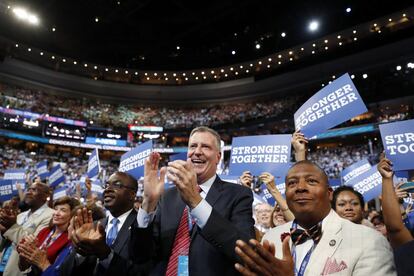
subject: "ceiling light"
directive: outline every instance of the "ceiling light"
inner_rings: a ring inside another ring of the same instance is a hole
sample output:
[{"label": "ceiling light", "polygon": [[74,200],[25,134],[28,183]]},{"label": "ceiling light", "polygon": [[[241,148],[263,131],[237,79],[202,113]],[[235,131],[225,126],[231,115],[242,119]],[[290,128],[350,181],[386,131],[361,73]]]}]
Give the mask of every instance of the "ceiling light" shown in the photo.
[{"label": "ceiling light", "polygon": [[346,12],[349,13],[351,12],[351,8],[349,6],[347,9],[346,7]]},{"label": "ceiling light", "polygon": [[397,67],[396,65],[396,70],[399,71],[400,71],[402,67],[399,65]]},{"label": "ceiling light", "polygon": [[286,33],[284,32],[282,32],[281,35],[281,37],[284,37],[282,38],[286,37]]},{"label": "ceiling light", "polygon": [[176,46],[176,49],[179,50],[180,50],[180,46]]},{"label": "ceiling light", "polygon": [[115,73],[118,73],[119,70],[117,69],[115,69]]},{"label": "ceiling light", "polygon": [[354,79],[355,77],[355,75],[353,73],[350,77],[352,78],[350,79]]},{"label": "ceiling light", "polygon": [[55,32],[56,30],[56,28],[54,26],[52,29],[52,32]]},{"label": "ceiling light", "polygon": [[260,44],[256,44],[255,47],[256,49],[260,49],[261,47],[261,45]]},{"label": "ceiling light", "polygon": [[95,19],[95,22],[99,22],[99,18],[97,16]]},{"label": "ceiling light", "polygon": [[363,79],[365,79],[369,76],[366,74],[364,74],[362,75]]},{"label": "ceiling light", "polygon": [[33,25],[38,25],[39,23],[39,19],[37,16],[37,15],[31,13],[25,9],[20,7],[13,8],[13,10],[14,15],[19,19]]},{"label": "ceiling light", "polygon": [[234,55],[236,54],[236,51],[232,50],[231,54]]},{"label": "ceiling light", "polygon": [[45,54],[42,52],[40,52],[40,55],[43,56]]},{"label": "ceiling light", "polygon": [[339,35],[338,34],[337,39],[341,39],[341,36]]},{"label": "ceiling light", "polygon": [[75,65],[78,63],[75,61],[72,63]]},{"label": "ceiling light", "polygon": [[319,26],[319,22],[315,20],[314,20],[310,22],[308,26],[309,31],[313,32],[318,30]]}]

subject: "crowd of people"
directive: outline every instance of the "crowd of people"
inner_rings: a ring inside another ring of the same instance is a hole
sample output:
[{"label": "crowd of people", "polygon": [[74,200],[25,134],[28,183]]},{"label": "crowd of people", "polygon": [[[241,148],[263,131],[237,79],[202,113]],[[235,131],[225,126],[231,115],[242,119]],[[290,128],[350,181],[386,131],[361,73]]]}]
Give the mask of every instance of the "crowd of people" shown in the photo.
[{"label": "crowd of people", "polygon": [[[300,107],[299,103],[303,102],[303,96],[292,95],[275,99],[265,99],[250,101],[194,106],[187,106],[165,107],[134,104],[124,104],[104,102],[90,98],[73,98],[62,95],[56,95],[45,91],[14,86],[0,83],[0,106],[19,109],[66,118],[68,113],[71,119],[75,119],[93,123],[105,127],[126,127],[130,124],[162,126],[167,129],[186,128],[192,128],[198,125],[207,125],[213,127],[224,124],[241,123],[262,118],[276,118],[284,112],[292,113]],[[389,110],[383,111],[379,110],[364,119],[349,121],[344,125],[378,122],[387,122],[406,119],[412,117],[409,112],[412,108],[407,105],[396,111]]]},{"label": "crowd of people", "polygon": [[77,99],[63,96],[59,96],[38,90],[0,84],[0,106],[26,110],[43,114],[66,118],[67,114],[71,114],[71,119],[76,119],[89,122],[92,121],[100,126],[111,127],[116,126],[121,127],[125,127],[129,124],[150,125],[162,126],[167,129],[182,128],[191,128],[198,125],[204,125],[215,126],[220,124],[244,122],[253,119],[269,117],[275,117],[281,113],[296,105],[298,97],[292,96],[284,99],[251,101],[226,104],[205,105],[198,107],[178,107],[170,108],[154,106],[142,105],[106,103],[97,100],[82,98]]},{"label": "crowd of people", "polygon": [[[391,162],[382,155],[378,168],[383,179],[381,201],[382,209],[369,209],[361,194],[351,187],[343,186],[333,191],[328,182],[328,173],[314,162],[315,155],[307,149],[308,141],[300,132],[293,135],[294,164],[287,173],[284,195],[278,190],[273,174],[264,172],[258,177],[265,185],[276,203],[273,207],[265,201],[254,204],[253,193],[257,192],[253,184],[253,176],[247,171],[240,176],[240,186],[223,181],[215,174],[220,158],[220,136],[211,128],[199,127],[190,132],[188,148],[189,161],[179,160],[166,163],[161,169],[161,155],[154,151],[145,162],[143,181],[139,182],[126,173],[113,171],[105,181],[101,199],[92,193],[91,180],[86,179],[86,194],[77,191],[72,197],[65,196],[53,200],[53,191],[36,176],[28,180],[27,189],[3,203],[0,212],[1,249],[0,260],[0,271],[4,275],[180,275],[237,275],[327,275],[334,273],[341,275],[397,275],[411,275],[409,260],[413,255],[414,214],[410,205],[404,207],[402,199],[413,195],[393,183]],[[27,156],[22,152],[5,146],[3,168],[11,166],[30,169],[35,162],[48,156]],[[358,160],[351,151],[344,157],[346,165]],[[67,174],[73,173],[74,179],[84,172],[66,170]],[[174,184],[175,188],[165,189],[165,179]],[[327,158],[331,158],[336,154],[332,150]],[[103,162],[102,167],[110,166]]]}]

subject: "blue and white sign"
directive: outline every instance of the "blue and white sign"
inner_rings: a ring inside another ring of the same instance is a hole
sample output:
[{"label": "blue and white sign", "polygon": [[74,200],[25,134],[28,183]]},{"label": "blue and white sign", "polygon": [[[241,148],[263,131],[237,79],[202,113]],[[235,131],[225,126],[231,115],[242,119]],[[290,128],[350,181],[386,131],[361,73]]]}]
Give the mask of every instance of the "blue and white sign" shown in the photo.
[{"label": "blue and white sign", "polygon": [[13,196],[18,194],[18,192],[14,184],[13,185],[13,180],[1,179],[0,180],[0,201],[3,202],[7,200],[10,200]]},{"label": "blue and white sign", "polygon": [[53,200],[55,200],[68,195],[67,190],[69,189],[66,187],[59,187],[61,188],[56,189],[53,194]]},{"label": "blue and white sign", "polygon": [[[382,177],[377,168],[377,164],[372,166],[369,170],[355,177],[348,182],[347,186],[352,186],[356,191],[360,192],[363,196],[365,201],[367,202],[377,197],[381,194],[382,190]],[[394,183],[396,183],[396,179],[394,176]]]},{"label": "blue and white sign", "polygon": [[367,161],[369,160],[364,159],[359,161],[344,169],[341,173],[341,180],[344,185],[346,185],[350,180],[359,175],[371,169],[371,164]]},{"label": "blue and white sign", "polygon": [[138,180],[140,177],[144,175],[144,164],[146,159],[150,154],[152,152],[153,144],[152,140],[144,143],[136,147],[123,155],[122,156],[120,162],[119,171],[128,173],[136,179]]},{"label": "blue and white sign", "polygon": [[245,171],[250,171],[252,175],[256,175],[257,176],[264,172],[268,172],[277,177],[284,177],[290,167],[291,145],[291,135],[260,135],[258,136],[249,136],[233,138],[230,161],[229,172],[230,175],[241,175]]},{"label": "blue and white sign", "polygon": [[86,137],[86,143],[89,144],[98,144],[102,145],[119,146],[123,147],[127,146],[127,141],[125,140],[118,139],[100,138],[90,137]]},{"label": "blue and white sign", "polygon": [[49,179],[49,186],[53,188],[65,182],[65,177],[62,170],[60,165],[59,164],[57,165],[51,169]]},{"label": "blue and white sign", "polygon": [[258,195],[270,205],[275,207],[276,201],[269,191],[266,186],[266,184],[262,184],[260,188],[261,189],[261,193]]},{"label": "blue and white sign", "polygon": [[300,130],[306,137],[310,138],[346,121],[367,111],[367,109],[362,99],[348,74],[345,74],[319,91],[301,106],[298,111],[294,114],[295,128],[296,130]]},{"label": "blue and white sign", "polygon": [[414,120],[407,120],[403,121],[379,125],[379,127],[386,156],[393,164],[393,171],[407,170],[414,169]]},{"label": "blue and white sign", "polygon": [[99,195],[100,197],[103,193],[103,189],[104,190],[102,186],[102,182],[99,179],[95,179],[97,180],[92,181],[91,190],[91,192]]},{"label": "blue and white sign", "polygon": [[8,180],[12,180],[13,184],[18,183],[22,184],[22,188],[24,189],[25,188],[26,178],[26,173],[25,169],[9,169],[4,172],[4,175],[3,179]]},{"label": "blue and white sign", "polygon": [[93,178],[97,178],[100,172],[100,166],[98,149],[94,149],[90,156],[89,156],[87,172],[88,177],[92,179]]},{"label": "blue and white sign", "polygon": [[179,152],[181,153],[174,154],[169,156],[169,160],[172,162],[173,161],[179,160],[183,160],[186,161],[187,159],[187,152]]},{"label": "blue and white sign", "polygon": [[330,179],[328,180],[330,187],[334,190],[338,189],[337,188],[341,186],[341,179]]},{"label": "blue and white sign", "polygon": [[40,177],[41,180],[45,180],[49,175],[48,166],[48,164],[46,160],[39,162],[36,166],[37,176]]}]

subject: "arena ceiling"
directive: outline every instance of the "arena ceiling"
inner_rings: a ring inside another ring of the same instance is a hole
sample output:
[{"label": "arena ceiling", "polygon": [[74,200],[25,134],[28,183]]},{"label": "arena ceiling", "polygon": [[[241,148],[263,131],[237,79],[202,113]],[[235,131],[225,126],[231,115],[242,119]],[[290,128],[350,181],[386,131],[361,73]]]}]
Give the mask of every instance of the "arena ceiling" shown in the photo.
[{"label": "arena ceiling", "polygon": [[[311,1],[227,0],[196,1],[182,0],[74,0],[70,1],[46,0],[6,1],[0,0],[0,35],[28,45],[65,56],[107,65],[154,70],[182,70],[227,65],[261,57],[374,19],[396,12],[413,5],[413,1],[326,1],[321,0]],[[10,7],[23,6],[38,16],[40,23],[36,26],[23,24],[14,18]],[[319,21],[319,29],[313,32],[309,31],[308,26],[313,19]]]}]

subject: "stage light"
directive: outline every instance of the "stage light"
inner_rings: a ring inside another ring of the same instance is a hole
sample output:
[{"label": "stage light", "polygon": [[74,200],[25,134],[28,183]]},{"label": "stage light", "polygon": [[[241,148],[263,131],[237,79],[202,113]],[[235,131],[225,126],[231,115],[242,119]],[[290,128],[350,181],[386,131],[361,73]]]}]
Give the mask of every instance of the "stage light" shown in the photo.
[{"label": "stage light", "polygon": [[125,74],[128,74],[128,72],[129,71],[125,70]]},{"label": "stage light", "polygon": [[356,34],[357,31],[355,30],[353,30],[353,34]]},{"label": "stage light", "polygon": [[54,26],[52,29],[52,32],[55,32],[56,30],[56,28]]},{"label": "stage light", "polygon": [[387,20],[390,22],[392,22],[392,19],[390,18]]},{"label": "stage light", "polygon": [[350,77],[352,78],[350,79],[354,79],[355,77],[356,76],[352,74]]},{"label": "stage light", "polygon": [[55,56],[51,56],[51,57],[54,61],[55,57]]},{"label": "stage light", "polygon": [[175,73],[173,73],[173,75],[175,78],[177,74]]},{"label": "stage light", "polygon": [[250,63],[250,67],[253,67],[253,65],[254,64]]},{"label": "stage light", "polygon": [[397,67],[396,65],[396,70],[399,71],[403,68],[399,65]]},{"label": "stage light", "polygon": [[362,75],[363,79],[365,79],[369,76],[366,74],[364,74]]},{"label": "stage light", "polygon": [[91,119],[90,122],[90,124],[93,124],[94,123]]},{"label": "stage light", "polygon": [[199,78],[197,75],[195,79],[198,80]]},{"label": "stage light", "polygon": [[99,18],[97,16],[95,19],[95,22],[99,22]]},{"label": "stage light", "polygon": [[138,72],[133,73],[136,75],[138,75]]},{"label": "stage light", "polygon": [[156,72],[152,75],[157,76],[157,73]]},{"label": "stage light", "polygon": [[31,48],[28,48],[27,51],[31,52]]},{"label": "stage light", "polygon": [[414,63],[410,62],[407,64],[407,66],[408,68],[413,69],[414,69]]},{"label": "stage light", "polygon": [[168,77],[165,77],[165,80],[168,81]]},{"label": "stage light", "polygon": [[281,53],[280,55],[279,53],[278,58],[281,59],[282,57]]},{"label": "stage light", "polygon": [[203,71],[200,73],[203,75],[206,73]]},{"label": "stage light", "polygon": [[12,9],[14,14],[18,19],[26,22],[33,25],[38,25],[39,23],[39,19],[36,15],[31,13],[25,9],[21,7],[17,7]]},{"label": "stage light", "polygon": [[45,54],[42,52],[40,52],[40,55],[43,56]]},{"label": "stage light", "polygon": [[115,73],[118,73],[118,69],[115,69]]},{"label": "stage light", "polygon": [[249,73],[249,71],[250,70],[246,69],[246,73]]},{"label": "stage light", "polygon": [[260,49],[261,47],[261,45],[260,44],[256,44],[255,47],[256,49]]},{"label": "stage light", "polygon": [[278,61],[278,64],[281,65],[283,63],[280,61]]},{"label": "stage light", "polygon": [[270,68],[270,64],[269,65],[268,63],[267,68]]},{"label": "stage light", "polygon": [[87,65],[85,62],[84,67],[88,67],[88,63]]},{"label": "stage light", "polygon": [[284,32],[282,32],[281,35],[281,37],[284,37],[282,38],[286,37],[286,33]]},{"label": "stage light", "polygon": [[314,43],[311,45],[314,47],[316,47],[316,44]]},{"label": "stage light", "polygon": [[268,58],[268,61],[271,62],[272,60],[272,58]]},{"label": "stage light", "polygon": [[301,51],[304,51],[304,48],[302,46]]},{"label": "stage light", "polygon": [[341,36],[339,35],[338,34],[337,39],[341,39]]},{"label": "stage light", "polygon": [[[195,74],[195,72],[192,72],[193,77]],[[222,68],[222,70],[223,70],[223,69]]]},{"label": "stage light", "polygon": [[315,20],[314,20],[310,22],[308,26],[309,31],[314,32],[318,30],[319,26],[319,22]]},{"label": "stage light", "polygon": [[72,63],[75,65],[78,63],[75,61]]},{"label": "stage light", "polygon": [[105,68],[105,71],[108,72],[110,70],[107,68]]},{"label": "stage light", "polygon": [[315,54],[315,51],[310,52],[313,54]]},{"label": "stage light", "polygon": [[15,44],[15,47],[18,48],[20,46],[17,44]]},{"label": "stage light", "polygon": [[237,54],[235,53],[237,52],[233,50],[231,53],[233,55]]},{"label": "stage light", "polygon": [[289,51],[289,55],[292,55],[293,53],[293,51]]},{"label": "stage light", "polygon": [[355,38],[352,40],[357,41],[357,37],[353,37]]},{"label": "stage light", "polygon": [[349,13],[351,12],[351,8],[349,6],[347,9],[346,7],[346,12]]},{"label": "stage light", "polygon": [[259,61],[258,64],[261,65],[262,63],[262,61]]},{"label": "stage light", "polygon": [[340,45],[338,46],[342,46],[342,42],[337,43]]},{"label": "stage light", "polygon": [[98,67],[96,66],[94,66],[94,68],[96,71]]},{"label": "stage light", "polygon": [[328,46],[327,47],[326,45],[325,50],[328,50]]},{"label": "stage light", "polygon": [[224,69],[221,69],[220,72],[223,73],[224,71]]},{"label": "stage light", "polygon": [[236,75],[240,74],[236,71],[235,74]]},{"label": "stage light", "polygon": [[232,67],[230,67],[230,71],[233,71],[235,69]]},{"label": "stage light", "polygon": [[324,43],[327,44],[328,42],[328,40],[324,40]]},{"label": "stage light", "polygon": [[180,46],[176,46],[176,49],[179,50],[180,50]]},{"label": "stage light", "polygon": [[239,68],[242,69],[243,69],[243,65],[240,65]]},{"label": "stage light", "polygon": [[215,73],[213,69],[211,72],[211,74],[214,74]]}]

